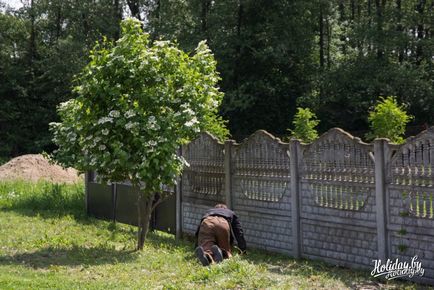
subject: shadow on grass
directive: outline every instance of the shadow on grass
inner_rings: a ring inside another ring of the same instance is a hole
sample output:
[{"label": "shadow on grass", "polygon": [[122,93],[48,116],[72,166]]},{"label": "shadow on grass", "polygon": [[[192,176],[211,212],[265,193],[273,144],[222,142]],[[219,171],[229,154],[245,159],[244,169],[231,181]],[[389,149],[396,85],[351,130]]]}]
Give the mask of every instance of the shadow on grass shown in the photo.
[{"label": "shadow on grass", "polygon": [[[290,276],[296,279],[300,279],[312,281],[316,285],[321,285],[321,281],[332,280],[339,280],[348,289],[428,289],[427,285],[422,285],[411,281],[395,280],[389,281],[381,280],[371,277],[369,269],[354,269],[328,264],[324,262],[316,260],[296,259],[285,255],[257,249],[248,249],[248,254],[239,256],[241,259],[264,268],[271,274],[275,275]],[[186,250],[191,251],[191,255],[186,256],[185,259],[196,259],[193,253],[194,249],[194,237],[187,234],[184,238],[183,242],[186,246]],[[233,254],[237,256],[238,252],[234,249]]]},{"label": "shadow on grass", "polygon": [[109,264],[123,262],[127,262],[136,259],[135,251],[129,250],[118,250],[102,247],[95,247],[87,248],[76,245],[70,248],[57,248],[49,247],[30,253],[24,253],[7,256],[0,256],[0,265],[25,265],[37,269],[49,268],[55,266],[85,266]]},{"label": "shadow on grass", "polygon": [[74,220],[81,222],[85,224],[91,223],[90,216],[87,215],[85,211],[67,210],[62,211],[58,210],[44,209],[37,209],[31,208],[15,207],[1,208],[0,206],[0,210],[7,212],[14,212],[19,214],[19,215],[31,217],[40,217],[44,219],[48,219],[61,218],[65,216],[70,216],[74,218]]},{"label": "shadow on grass", "polygon": [[155,230],[156,231],[150,231],[145,242],[152,245],[153,247],[166,249],[171,250],[181,251],[185,253],[191,253],[193,258],[194,244],[184,239],[175,239],[175,235]]},{"label": "shadow on grass", "polygon": [[371,277],[369,269],[352,269],[340,266],[333,265],[328,263],[316,260],[296,259],[280,254],[259,250],[250,250],[247,255],[243,255],[242,259],[246,260],[254,264],[263,266],[271,273],[279,275],[289,275],[305,279],[309,279],[313,281],[327,280],[329,279],[338,280],[348,287],[348,289],[400,289],[404,288],[411,289],[427,289],[425,285],[421,285],[411,281],[395,280],[389,281],[381,280]]}]

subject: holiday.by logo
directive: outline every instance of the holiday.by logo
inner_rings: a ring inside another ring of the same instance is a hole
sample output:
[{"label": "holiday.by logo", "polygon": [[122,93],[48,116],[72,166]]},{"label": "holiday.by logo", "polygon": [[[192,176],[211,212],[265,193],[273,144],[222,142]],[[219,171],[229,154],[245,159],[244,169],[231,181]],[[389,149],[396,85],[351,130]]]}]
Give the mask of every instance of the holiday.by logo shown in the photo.
[{"label": "holiday.by logo", "polygon": [[388,280],[407,276],[411,278],[416,275],[423,276],[424,274],[424,270],[422,266],[421,262],[417,261],[418,257],[417,255],[412,258],[410,262],[405,261],[401,262],[396,258],[394,262],[389,259],[383,265],[381,259],[373,260],[374,264],[374,268],[370,274],[375,277],[383,276]]}]

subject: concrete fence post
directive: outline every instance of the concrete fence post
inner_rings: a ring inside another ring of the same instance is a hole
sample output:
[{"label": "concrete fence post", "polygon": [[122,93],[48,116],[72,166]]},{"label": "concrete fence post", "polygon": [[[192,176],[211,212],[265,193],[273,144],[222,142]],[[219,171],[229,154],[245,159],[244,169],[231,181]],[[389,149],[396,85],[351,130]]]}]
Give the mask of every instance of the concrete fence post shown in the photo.
[{"label": "concrete fence post", "polygon": [[231,140],[226,140],[224,144],[224,162],[225,186],[225,190],[224,195],[225,193],[225,201],[228,208],[232,209],[233,204],[232,195],[232,161],[231,163],[232,155],[232,147],[235,141]]},{"label": "concrete fence post", "polygon": [[[175,203],[176,213],[176,228],[175,232],[176,240],[178,240],[183,237],[182,236],[182,178],[183,174],[181,172],[181,175],[177,177],[177,182],[175,186],[175,194],[176,199]],[[178,156],[182,156],[182,145],[178,150]]]},{"label": "concrete fence post", "polygon": [[301,249],[300,226],[300,207],[299,176],[298,159],[299,141],[295,139],[291,139],[290,142],[290,169],[291,191],[291,212],[292,230],[292,234],[293,254],[294,258],[301,258]]},{"label": "concrete fence post", "polygon": [[385,163],[385,147],[387,144],[387,139],[379,138],[374,140],[375,171],[375,181],[376,203],[376,217],[377,229],[378,251],[378,258],[384,261],[387,259],[387,255],[388,251],[387,246],[387,226],[386,213],[387,215],[386,206],[386,193],[385,174],[386,170]]}]

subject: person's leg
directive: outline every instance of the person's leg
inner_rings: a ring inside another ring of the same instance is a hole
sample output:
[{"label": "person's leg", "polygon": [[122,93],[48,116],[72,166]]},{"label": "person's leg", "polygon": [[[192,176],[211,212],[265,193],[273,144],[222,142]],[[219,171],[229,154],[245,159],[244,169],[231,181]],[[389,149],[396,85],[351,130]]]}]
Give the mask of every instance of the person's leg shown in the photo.
[{"label": "person's leg", "polygon": [[213,258],[216,263],[218,263],[222,262],[224,258],[223,252],[224,251],[217,246],[218,245],[213,245],[211,248]]},{"label": "person's leg", "polygon": [[195,254],[196,256],[202,264],[204,266],[208,266],[211,262],[211,261],[208,257],[201,246],[198,246],[195,250]]},{"label": "person's leg", "polygon": [[229,258],[233,255],[231,254],[230,237],[230,228],[229,224],[225,218],[219,217],[218,222],[215,227],[216,240],[217,246],[221,249],[223,253],[222,253],[224,258]]},{"label": "person's leg", "polygon": [[[195,253],[199,253],[198,256],[199,254],[198,258],[202,263],[203,258],[201,257],[206,256],[210,263],[211,263],[215,262],[212,256],[212,252],[211,247],[216,244],[216,242],[214,230],[215,226],[214,221],[214,217],[208,217],[202,221],[199,231],[198,238],[198,247],[199,245],[198,249],[197,247]],[[198,250],[199,246],[201,249]]]}]

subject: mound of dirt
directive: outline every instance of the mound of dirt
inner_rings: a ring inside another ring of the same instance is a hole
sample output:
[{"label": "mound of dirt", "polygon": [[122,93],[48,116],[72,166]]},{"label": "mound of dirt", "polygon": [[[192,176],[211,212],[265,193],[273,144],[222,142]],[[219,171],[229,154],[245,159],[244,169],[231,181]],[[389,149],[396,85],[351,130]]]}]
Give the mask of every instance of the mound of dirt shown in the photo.
[{"label": "mound of dirt", "polygon": [[35,181],[44,180],[56,183],[73,183],[82,181],[84,177],[78,175],[77,171],[72,168],[63,169],[61,166],[49,163],[49,161],[40,154],[30,154],[24,155],[15,158],[0,167],[0,180],[14,180],[18,179],[30,181]]}]

